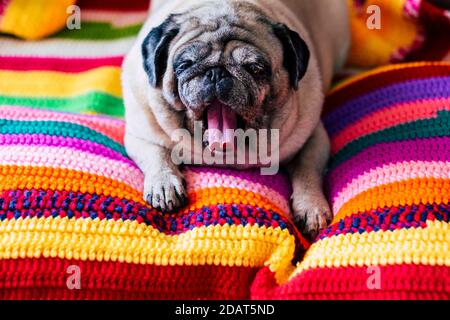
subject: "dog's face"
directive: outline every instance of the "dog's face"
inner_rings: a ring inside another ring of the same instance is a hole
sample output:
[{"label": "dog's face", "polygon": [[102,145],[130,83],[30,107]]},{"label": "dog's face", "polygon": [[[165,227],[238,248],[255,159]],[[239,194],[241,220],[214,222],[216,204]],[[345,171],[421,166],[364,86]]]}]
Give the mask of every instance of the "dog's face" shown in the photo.
[{"label": "dog's face", "polygon": [[214,122],[210,113],[225,112],[231,115],[231,127],[242,128],[269,128],[287,99],[292,89],[296,89],[307,68],[309,56],[308,48],[299,35],[284,25],[272,22],[258,9],[252,5],[239,3],[224,7],[217,7],[217,1],[182,14],[172,15],[162,24],[150,31],[142,45],[144,66],[152,86],[161,88],[164,98],[174,111],[185,111],[185,126],[192,131],[193,121],[203,121],[206,128]]}]

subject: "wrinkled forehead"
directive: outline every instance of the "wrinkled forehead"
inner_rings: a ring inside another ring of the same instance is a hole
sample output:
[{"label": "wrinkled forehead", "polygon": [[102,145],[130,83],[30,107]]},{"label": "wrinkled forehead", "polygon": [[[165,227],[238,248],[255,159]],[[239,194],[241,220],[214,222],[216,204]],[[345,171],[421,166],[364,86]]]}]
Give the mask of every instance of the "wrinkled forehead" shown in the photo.
[{"label": "wrinkled forehead", "polygon": [[176,16],[176,21],[180,26],[179,38],[172,51],[175,56],[185,55],[192,59],[200,59],[216,52],[222,52],[240,60],[249,59],[258,55],[263,55],[266,59],[271,60],[269,56],[279,56],[278,48],[273,48],[273,44],[277,41],[271,30],[271,23],[259,9],[252,8],[247,10],[237,10],[233,7],[226,7],[219,10],[213,10],[207,6],[202,6],[186,13]]},{"label": "wrinkled forehead", "polygon": [[245,29],[247,26],[249,30],[254,30],[256,26],[269,25],[270,23],[268,16],[260,9],[253,5],[240,2],[234,3],[217,1],[215,2],[204,3],[200,6],[195,7],[186,12],[176,15],[176,22],[185,27],[187,32],[191,28],[197,28],[201,25],[206,31],[213,31],[218,29],[222,26],[227,26]]}]

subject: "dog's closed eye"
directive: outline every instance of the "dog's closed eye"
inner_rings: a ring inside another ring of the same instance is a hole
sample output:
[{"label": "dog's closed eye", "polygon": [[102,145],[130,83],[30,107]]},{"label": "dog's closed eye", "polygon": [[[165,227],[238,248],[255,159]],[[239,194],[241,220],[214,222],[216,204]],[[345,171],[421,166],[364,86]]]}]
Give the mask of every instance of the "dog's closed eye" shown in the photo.
[{"label": "dog's closed eye", "polygon": [[264,78],[272,76],[271,75],[271,68],[266,65],[258,63],[249,63],[244,65],[245,70],[251,74],[256,80]]},{"label": "dog's closed eye", "polygon": [[179,75],[194,65],[194,61],[193,61],[189,59],[181,61],[180,61],[175,64],[174,68],[177,75]]}]

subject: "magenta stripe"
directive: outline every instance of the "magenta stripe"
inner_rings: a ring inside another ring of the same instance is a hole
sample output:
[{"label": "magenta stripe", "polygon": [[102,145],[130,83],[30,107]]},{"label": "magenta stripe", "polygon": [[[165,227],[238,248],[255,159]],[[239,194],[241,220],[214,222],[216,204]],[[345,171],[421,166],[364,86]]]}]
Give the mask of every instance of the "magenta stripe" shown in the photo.
[{"label": "magenta stripe", "polygon": [[372,146],[359,153],[332,170],[328,175],[327,182],[330,187],[330,195],[333,197],[349,184],[352,180],[360,175],[370,171],[370,169],[381,167],[384,165],[406,161],[450,161],[450,137],[440,137],[436,138],[420,139],[405,141],[400,141],[389,143],[383,143]]},{"label": "magenta stripe", "polygon": [[0,136],[0,145],[39,145],[43,146],[66,147],[76,149],[94,154],[99,155],[115,160],[121,161],[133,166],[136,167],[133,161],[117,152],[102,145],[91,141],[74,138],[39,134],[5,134]]},{"label": "magenta stripe", "polygon": [[[2,15],[5,11],[6,7],[7,7],[10,1],[11,0],[0,0],[0,15]],[[1,22],[1,18],[0,16],[0,20]]]},{"label": "magenta stripe", "polygon": [[238,177],[242,179],[247,180],[267,186],[267,187],[275,190],[284,197],[288,199],[291,196],[292,192],[291,184],[287,174],[283,171],[281,171],[276,175],[260,175],[260,169],[256,169],[240,170],[221,168],[213,167],[194,167],[190,166],[189,169],[194,172],[199,173],[210,173],[221,174],[234,177]]},{"label": "magenta stripe", "polygon": [[81,72],[104,66],[113,66],[120,67],[123,59],[123,57],[92,58],[55,58],[25,57],[0,56],[0,69],[18,71],[54,71],[70,73],[74,73]]}]

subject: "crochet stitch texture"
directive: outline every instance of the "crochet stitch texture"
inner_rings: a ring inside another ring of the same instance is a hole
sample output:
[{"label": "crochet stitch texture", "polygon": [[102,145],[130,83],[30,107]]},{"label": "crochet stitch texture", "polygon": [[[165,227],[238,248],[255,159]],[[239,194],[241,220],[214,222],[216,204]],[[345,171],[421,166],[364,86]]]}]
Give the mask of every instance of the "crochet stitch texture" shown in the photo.
[{"label": "crochet stitch texture", "polygon": [[[2,37],[0,44],[0,299],[80,299],[337,299],[383,298],[388,299],[450,299],[450,206],[450,63],[415,63],[395,65],[363,74],[336,87],[328,97],[323,119],[332,140],[332,157],[326,183],[327,193],[335,215],[333,223],[310,245],[294,228],[289,218],[290,183],[283,171],[274,176],[259,176],[259,170],[238,171],[227,169],[188,167],[185,171],[190,202],[188,207],[175,214],[165,215],[154,210],[142,200],[143,175],[127,156],[123,145],[124,123],[119,79],[121,62],[146,14],[147,1],[131,1],[127,13],[121,1],[112,1],[108,12],[99,7],[100,1],[82,1],[84,27],[74,33],[63,31],[52,38],[32,43]],[[70,265],[80,266],[81,290],[69,290],[66,284]],[[379,272],[379,287],[367,285],[372,272]]]}]

